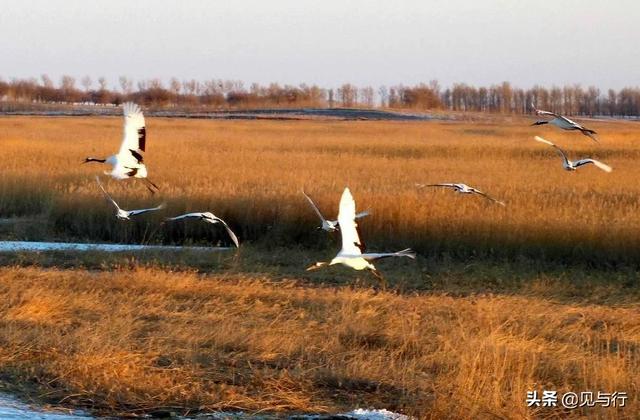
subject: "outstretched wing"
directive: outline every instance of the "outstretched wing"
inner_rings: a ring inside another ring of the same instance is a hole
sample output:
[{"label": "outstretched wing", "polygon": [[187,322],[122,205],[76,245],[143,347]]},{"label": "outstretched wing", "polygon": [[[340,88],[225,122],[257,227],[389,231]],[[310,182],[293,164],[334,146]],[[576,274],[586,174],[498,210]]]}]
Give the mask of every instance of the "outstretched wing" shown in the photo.
[{"label": "outstretched wing", "polygon": [[200,218],[202,217],[202,213],[198,212],[199,213],[189,213],[165,219],[165,220],[169,221],[173,221],[178,220],[189,218]]},{"label": "outstretched wing", "polygon": [[416,253],[412,249],[408,248],[401,251],[390,253],[365,253],[360,256],[368,261],[373,261],[386,258],[397,257],[407,257],[411,259],[416,259]]},{"label": "outstretched wing", "polygon": [[224,226],[227,232],[234,244],[235,244],[236,248],[239,248],[239,241],[236,235],[235,234],[227,224],[227,223],[218,217],[216,215],[216,220]]},{"label": "outstretched wing", "polygon": [[561,156],[566,164],[568,164],[568,158],[563,150],[553,143],[539,136],[535,136],[534,139],[539,142],[549,145],[555,148],[556,150]]},{"label": "outstretched wing", "polygon": [[115,201],[107,192],[102,185],[98,176],[96,176],[96,180],[106,199],[113,204],[113,205],[117,210],[121,210],[120,209],[118,205]]},{"label": "outstretched wing", "polygon": [[487,199],[503,206],[507,206],[506,205],[503,201],[496,199],[489,195],[479,190],[475,189],[472,189],[473,193],[477,194]]},{"label": "outstretched wing", "polygon": [[568,124],[574,126],[574,127],[579,129],[583,127],[582,126],[576,122],[564,116],[560,115],[559,115],[556,117],[564,121]]},{"label": "outstretched wing", "polygon": [[365,217],[370,215],[371,213],[370,209],[365,211],[359,212],[355,215],[355,219],[357,219]]},{"label": "outstretched wing", "polygon": [[544,111],[536,108],[534,104],[532,102],[531,106],[537,115],[547,115],[557,117],[561,117],[560,115],[553,112],[548,111]]},{"label": "outstretched wing", "polygon": [[305,197],[318,216],[321,220],[323,222],[327,221],[326,220],[321,213],[311,198],[303,191],[302,192],[302,193]]},{"label": "outstretched wing", "polygon": [[597,160],[588,158],[586,159],[582,159],[575,162],[574,161],[574,166],[577,167],[592,163],[593,164],[600,169],[604,171],[609,173],[612,172],[612,168],[609,166]]},{"label": "outstretched wing", "polygon": [[581,132],[585,135],[592,139],[594,142],[599,143],[599,142],[595,136],[594,135],[594,134],[598,134],[593,130],[587,129],[583,127],[582,126]]},{"label": "outstretched wing", "polygon": [[122,144],[120,149],[119,154],[127,154],[131,150],[136,150],[145,151],[146,143],[146,132],[144,116],[140,108],[137,104],[130,102],[123,103],[124,121],[124,135]]},{"label": "outstretched wing", "polygon": [[454,188],[454,189],[458,188],[458,185],[453,183],[440,183],[438,184],[417,184],[415,185],[419,188],[430,187],[439,187]]},{"label": "outstretched wing", "polygon": [[359,237],[355,220],[355,202],[349,188],[345,188],[341,198],[339,207],[338,224],[339,222],[342,241],[342,249],[341,253],[351,255],[358,255],[362,254],[362,243]]},{"label": "outstretched wing", "polygon": [[555,144],[539,136],[535,136],[534,139],[535,140],[542,143],[552,146],[555,146]]},{"label": "outstretched wing", "polygon": [[165,203],[163,203],[153,208],[134,210],[129,211],[129,216],[134,216],[149,212],[160,210],[164,208],[165,207]]}]

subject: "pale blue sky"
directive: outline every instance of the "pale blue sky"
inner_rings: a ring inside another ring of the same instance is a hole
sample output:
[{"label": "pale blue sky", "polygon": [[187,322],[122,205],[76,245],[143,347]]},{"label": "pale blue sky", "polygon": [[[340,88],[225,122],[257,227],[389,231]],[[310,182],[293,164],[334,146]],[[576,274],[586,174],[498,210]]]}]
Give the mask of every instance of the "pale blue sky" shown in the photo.
[{"label": "pale blue sky", "polygon": [[328,0],[316,1],[290,0],[178,1],[43,1],[19,0],[0,3],[0,76],[4,78],[37,76],[48,72],[57,82],[62,74],[90,75],[94,80],[103,75],[115,83],[120,74],[134,78],[225,79],[239,79],[245,82],[316,83],[327,87],[349,82],[360,85],[409,84],[437,79],[444,85],[459,82],[485,85],[506,80],[525,88],[537,83],[544,85],[578,83],[606,88],[640,85],[640,0],[538,0],[534,1],[498,0],[421,0],[368,1]]}]

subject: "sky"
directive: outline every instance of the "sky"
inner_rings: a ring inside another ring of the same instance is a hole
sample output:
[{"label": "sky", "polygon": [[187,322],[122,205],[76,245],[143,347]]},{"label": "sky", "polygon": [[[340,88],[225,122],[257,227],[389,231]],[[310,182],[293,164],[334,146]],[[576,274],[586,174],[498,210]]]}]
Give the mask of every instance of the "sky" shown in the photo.
[{"label": "sky", "polygon": [[346,83],[375,86],[401,84],[409,85],[437,79],[443,87],[459,82],[477,85],[487,85],[509,81],[516,86],[526,88],[539,84],[545,86],[571,84],[594,85],[602,89],[640,85],[640,0],[445,0],[357,0],[308,0],[158,1],[138,0],[84,1],[4,0],[0,9],[0,75],[3,79],[34,77],[47,73],[57,82],[64,73],[74,76],[106,77],[113,88],[121,74],[136,79],[226,79],[241,80],[246,83],[317,84],[324,87],[334,87]]}]

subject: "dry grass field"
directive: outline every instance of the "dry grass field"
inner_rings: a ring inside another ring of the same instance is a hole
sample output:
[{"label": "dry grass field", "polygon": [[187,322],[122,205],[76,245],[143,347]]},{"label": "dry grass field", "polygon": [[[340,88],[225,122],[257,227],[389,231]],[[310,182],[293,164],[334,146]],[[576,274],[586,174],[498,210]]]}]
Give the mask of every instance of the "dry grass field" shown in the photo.
[{"label": "dry grass field", "polygon": [[[238,253],[192,256],[0,254],[0,387],[36,400],[89,407],[101,413],[141,413],[163,408],[180,412],[235,409],[257,412],[335,412],[359,406],[385,408],[423,418],[633,418],[640,410],[640,283],[639,151],[636,147],[638,123],[590,121],[587,125],[600,133],[600,145],[581,135],[546,127],[529,127],[526,117],[464,122],[213,121],[147,118],[148,145],[145,161],[161,192],[152,198],[142,183],[105,181],[106,187],[125,209],[167,201],[166,213],[145,216],[128,223],[116,221],[93,180],[107,167],[80,164],[86,156],[103,157],[118,150],[122,118],[64,118],[0,117],[0,219],[0,239],[68,240],[187,244],[228,244],[223,232],[197,223],[159,225],[162,216],[208,209],[228,221],[243,243]],[[334,216],[343,187],[350,186],[360,210],[373,210],[360,224],[367,246],[380,251],[411,247],[420,253],[417,261],[385,261],[377,264],[392,286],[389,291],[373,291],[371,276],[339,267],[307,274],[303,267],[336,253],[340,241],[314,229],[318,221],[299,191],[304,188],[328,216]],[[627,391],[629,396],[626,409],[527,409],[526,390],[570,391]],[[574,158],[592,156],[613,166],[611,175],[589,166],[568,174],[553,150],[533,141],[536,134],[558,143]],[[478,197],[437,190],[417,190],[414,183],[465,182],[507,202],[505,208]]]},{"label": "dry grass field", "polygon": [[[279,412],[337,412],[358,406],[385,408],[420,418],[478,419],[483,418],[631,418],[640,411],[638,395],[640,379],[640,310],[625,297],[615,305],[563,303],[545,297],[550,279],[542,277],[532,280],[527,295],[481,295],[458,297],[442,294],[405,295],[354,288],[309,287],[289,278],[275,284],[269,277],[251,277],[233,274],[204,275],[145,268],[116,270],[112,272],[4,267],[0,274],[0,377],[22,395],[30,395],[46,401],[85,406],[103,413],[140,413],[162,409],[183,412],[233,410]],[[590,408],[568,411],[557,408],[526,409],[525,392],[534,389],[565,391],[628,391],[630,398],[625,409]]]},{"label": "dry grass field", "polygon": [[[304,188],[328,215],[335,215],[342,188],[350,186],[360,209],[371,209],[374,214],[360,225],[371,248],[410,246],[423,254],[468,257],[516,258],[523,256],[566,263],[613,264],[634,264],[640,259],[639,177],[636,123],[589,122],[600,134],[601,146],[580,135],[550,128],[529,127],[527,118],[492,122],[456,123],[261,121],[220,121],[147,119],[149,142],[146,159],[151,179],[161,186],[161,196],[151,198],[141,183],[109,181],[107,187],[126,209],[168,201],[167,215],[187,210],[211,210],[228,221],[244,241],[281,246],[318,245],[318,236],[311,228],[317,221],[299,191]],[[80,165],[84,157],[109,155],[119,148],[122,118],[39,118],[15,117],[0,119],[1,167],[0,216],[45,216],[47,233],[32,227],[15,233],[19,237],[40,239],[44,236],[120,242],[156,242],[175,243],[226,240],[220,232],[195,224],[158,227],[158,214],[127,225],[116,222],[92,178],[107,168],[97,164]],[[573,174],[563,171],[555,151],[531,140],[537,133],[563,146],[573,157],[594,156],[615,167],[610,175],[588,166]],[[505,209],[476,197],[460,196],[448,191],[415,189],[415,182],[466,182],[508,202]]]}]

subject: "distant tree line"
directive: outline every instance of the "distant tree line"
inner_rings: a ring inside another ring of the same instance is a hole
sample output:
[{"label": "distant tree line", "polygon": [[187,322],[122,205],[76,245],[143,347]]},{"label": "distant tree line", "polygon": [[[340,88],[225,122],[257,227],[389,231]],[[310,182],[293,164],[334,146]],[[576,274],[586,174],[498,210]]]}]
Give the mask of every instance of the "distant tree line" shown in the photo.
[{"label": "distant tree line", "polygon": [[106,78],[101,77],[94,81],[89,75],[79,79],[66,75],[56,83],[46,74],[39,78],[0,80],[0,100],[17,102],[89,104],[119,104],[129,99],[151,107],[198,107],[212,109],[326,107],[378,107],[411,110],[444,110],[522,114],[531,112],[530,104],[534,104],[539,108],[570,115],[640,116],[640,88],[609,89],[605,93],[593,86],[586,88],[576,85],[550,88],[538,86],[528,89],[513,87],[509,82],[483,87],[476,87],[461,83],[443,89],[437,81],[410,86],[399,85],[374,88],[345,84],[337,88],[328,88],[303,84],[297,86],[272,83],[266,86],[255,83],[246,88],[242,81],[214,79],[205,81],[172,79],[166,84],[160,79],[141,80],[136,82],[126,76],[121,76],[117,87],[109,88]]}]

